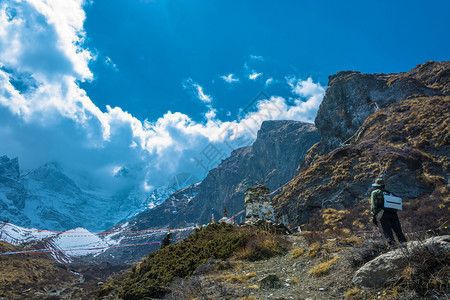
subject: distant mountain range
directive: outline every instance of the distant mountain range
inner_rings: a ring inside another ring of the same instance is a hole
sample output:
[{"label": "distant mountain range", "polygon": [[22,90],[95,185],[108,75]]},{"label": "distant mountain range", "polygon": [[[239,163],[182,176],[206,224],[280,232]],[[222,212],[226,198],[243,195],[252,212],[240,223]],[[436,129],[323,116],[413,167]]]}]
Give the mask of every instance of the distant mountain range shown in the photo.
[{"label": "distant mountain range", "polygon": [[102,231],[128,219],[145,210],[154,207],[166,199],[173,191],[166,187],[161,187],[150,193],[142,191],[139,187],[131,185],[126,186],[111,196],[94,190],[82,189],[67,175],[59,164],[54,162],[48,163],[34,170],[24,173],[20,172],[18,158],[11,159],[3,155],[0,159],[0,221],[8,221],[20,226],[51,230],[66,230],[78,227],[83,227],[93,231]]}]

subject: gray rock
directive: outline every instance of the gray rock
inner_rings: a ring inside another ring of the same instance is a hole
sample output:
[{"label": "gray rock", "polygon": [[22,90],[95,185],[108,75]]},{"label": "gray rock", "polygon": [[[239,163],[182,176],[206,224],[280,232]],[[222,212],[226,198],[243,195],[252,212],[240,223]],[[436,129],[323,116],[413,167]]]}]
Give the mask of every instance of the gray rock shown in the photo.
[{"label": "gray rock", "polygon": [[261,287],[266,288],[280,288],[282,285],[278,276],[276,275],[269,275],[259,281]]},{"label": "gray rock", "polygon": [[[340,143],[351,137],[363,123],[367,117],[375,111],[375,102],[381,109],[406,99],[410,96],[416,95],[424,95],[429,96],[446,94],[445,86],[434,86],[419,76],[417,76],[417,70],[424,66],[420,65],[408,73],[380,74],[364,74],[354,71],[343,71],[329,77],[328,89],[322,102],[315,120],[315,124],[322,136],[320,148],[320,153],[324,154],[338,147]],[[436,69],[435,73],[439,73],[440,67],[448,70],[450,66],[449,62],[431,62],[432,68]]]},{"label": "gray rock", "polygon": [[411,252],[416,251],[421,248],[427,249],[435,255],[440,256],[445,253],[450,253],[450,235],[445,236],[433,237],[421,242],[409,242],[406,247],[402,247],[379,256],[361,267],[355,274],[352,281],[357,285],[363,287],[373,287],[377,288],[382,286],[390,277],[400,272],[408,265],[408,261],[407,257]]}]

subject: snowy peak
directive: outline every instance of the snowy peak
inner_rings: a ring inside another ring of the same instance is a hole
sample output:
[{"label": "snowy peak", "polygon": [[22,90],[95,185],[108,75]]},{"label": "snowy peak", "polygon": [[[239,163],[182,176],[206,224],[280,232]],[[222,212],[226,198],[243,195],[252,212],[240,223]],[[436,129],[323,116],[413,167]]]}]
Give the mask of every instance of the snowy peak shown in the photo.
[{"label": "snowy peak", "polygon": [[[115,192],[98,190],[88,186],[96,186],[95,179],[83,177],[88,184],[81,188],[74,179],[79,177],[69,177],[61,165],[56,162],[51,162],[24,174],[20,174],[18,158],[11,159],[3,155],[0,159],[0,221],[8,220],[20,226],[62,231],[70,228],[83,227],[93,231],[101,231],[128,220],[136,215],[161,203],[170,196],[167,187],[162,187],[150,192],[145,191],[141,185],[136,184],[135,176],[139,166],[123,168],[116,174],[125,180],[121,188]],[[93,185],[88,185],[91,180]]]},{"label": "snowy peak", "polygon": [[20,176],[19,165],[18,158],[10,159],[6,156],[2,156],[1,158],[0,156],[0,182],[4,180],[5,179],[15,180],[15,181],[19,180]]},{"label": "snowy peak", "polygon": [[76,185],[74,181],[64,174],[61,167],[58,163],[54,162],[50,162],[31,172],[23,176],[30,181],[38,182],[43,188],[57,192],[61,193],[65,193],[70,192],[79,194],[81,192],[80,188]]}]

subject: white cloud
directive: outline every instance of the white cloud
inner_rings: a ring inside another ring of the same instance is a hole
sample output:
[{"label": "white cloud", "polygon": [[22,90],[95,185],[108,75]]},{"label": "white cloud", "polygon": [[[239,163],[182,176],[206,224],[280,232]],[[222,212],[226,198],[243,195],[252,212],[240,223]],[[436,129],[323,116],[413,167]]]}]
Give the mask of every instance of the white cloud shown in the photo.
[{"label": "white cloud", "polygon": [[[85,17],[81,0],[28,1],[11,1],[0,4],[0,121],[0,155],[18,156],[23,168],[32,168],[52,160],[57,160],[70,169],[81,169],[96,178],[99,185],[111,189],[117,185],[113,170],[123,166],[136,168],[135,180],[148,188],[156,187],[166,184],[171,177],[181,172],[189,172],[200,178],[205,174],[197,160],[206,146],[211,143],[221,149],[227,156],[231,151],[230,145],[237,147],[251,144],[261,123],[268,119],[289,119],[305,121],[313,121],[325,89],[310,79],[304,81],[290,77],[289,83],[296,98],[294,107],[281,97],[273,97],[258,102],[254,112],[248,112],[243,119],[226,122],[217,119],[216,111],[211,105],[212,97],[206,94],[201,86],[189,78],[182,84],[207,106],[204,123],[196,122],[187,115],[179,112],[168,112],[155,121],[141,121],[119,107],[108,107],[104,113],[95,105],[77,83],[81,80],[89,80],[93,77],[87,63],[93,58],[88,49],[83,48],[83,22]],[[19,87],[13,82],[22,77],[25,87]],[[209,167],[214,167],[220,160],[209,162]],[[254,80],[263,74],[254,72]]]},{"label": "white cloud", "polygon": [[251,75],[250,73],[249,75],[249,79],[251,80],[255,80],[264,73],[257,73],[256,71],[252,71]]},{"label": "white cloud", "polygon": [[267,79],[265,83],[265,87],[267,87],[273,83],[274,79],[272,77],[268,79]]},{"label": "white cloud", "polygon": [[232,73],[228,75],[224,75],[220,76],[224,81],[228,83],[239,82],[239,79],[238,78],[234,78],[234,73],[233,75]]},{"label": "white cloud", "polygon": [[57,0],[41,1],[36,0],[20,1],[15,1],[7,1],[0,5],[0,54],[0,60],[4,65],[15,67],[24,72],[29,72],[46,80],[57,80],[59,75],[69,75],[81,80],[92,79],[92,73],[89,69],[88,64],[92,57],[89,51],[80,47],[84,40],[85,34],[83,30],[83,23],[85,19],[85,14],[82,8],[83,0],[61,1]]},{"label": "white cloud", "polygon": [[[293,94],[302,97],[299,99],[295,99],[296,113],[304,114],[309,116],[311,123],[313,120],[312,116],[316,117],[315,116],[325,94],[325,90],[320,84],[312,82],[312,78],[309,78],[306,80],[299,79],[295,77],[288,77],[287,82],[290,87]],[[301,100],[303,99],[308,99],[305,101]]]},{"label": "white cloud", "polygon": [[182,84],[184,89],[188,90],[189,92],[195,96],[204,103],[211,103],[212,99],[213,98],[209,95],[205,94],[203,90],[203,87],[201,86],[190,78],[184,80]]},{"label": "white cloud", "polygon": [[259,61],[264,61],[264,60],[263,56],[254,55],[250,55],[250,57],[252,60]]},{"label": "white cloud", "polygon": [[118,72],[119,70],[116,64],[112,61],[110,57],[106,56],[104,62],[107,66],[111,67],[115,72]]}]

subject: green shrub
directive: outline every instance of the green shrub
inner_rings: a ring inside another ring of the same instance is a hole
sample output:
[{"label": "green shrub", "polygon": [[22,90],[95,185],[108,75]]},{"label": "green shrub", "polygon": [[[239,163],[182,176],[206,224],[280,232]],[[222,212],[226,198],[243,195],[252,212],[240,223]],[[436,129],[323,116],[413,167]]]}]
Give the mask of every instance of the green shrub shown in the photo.
[{"label": "green shrub", "polygon": [[182,242],[169,245],[155,252],[151,253],[134,269],[118,280],[120,286],[119,295],[123,300],[136,299],[142,299],[148,297],[160,297],[168,293],[170,284],[177,278],[188,278],[195,270],[199,266],[205,263],[209,258],[220,259],[224,259],[230,257],[235,250],[244,245],[245,239],[251,232],[236,229],[232,225],[223,223],[216,223],[208,226],[202,230],[199,230],[182,241]]}]

